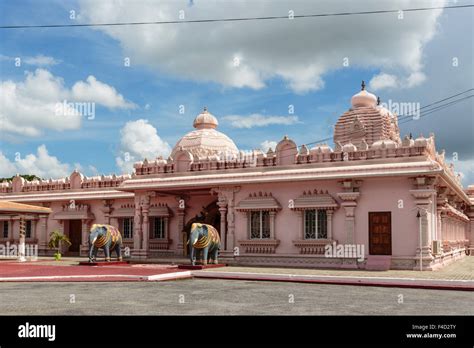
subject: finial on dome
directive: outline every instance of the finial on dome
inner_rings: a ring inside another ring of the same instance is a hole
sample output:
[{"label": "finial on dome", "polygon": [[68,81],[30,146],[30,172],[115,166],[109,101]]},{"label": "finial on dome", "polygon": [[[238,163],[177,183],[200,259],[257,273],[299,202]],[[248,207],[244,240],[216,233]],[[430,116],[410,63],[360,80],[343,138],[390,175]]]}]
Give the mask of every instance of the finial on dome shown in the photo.
[{"label": "finial on dome", "polygon": [[377,105],[380,105],[381,101],[379,96],[377,96]]},{"label": "finial on dome", "polygon": [[362,79],[361,88],[362,91],[365,90],[366,84],[365,86],[365,81],[363,80]]},{"label": "finial on dome", "polygon": [[208,112],[207,106],[204,106],[203,110],[204,112]]}]

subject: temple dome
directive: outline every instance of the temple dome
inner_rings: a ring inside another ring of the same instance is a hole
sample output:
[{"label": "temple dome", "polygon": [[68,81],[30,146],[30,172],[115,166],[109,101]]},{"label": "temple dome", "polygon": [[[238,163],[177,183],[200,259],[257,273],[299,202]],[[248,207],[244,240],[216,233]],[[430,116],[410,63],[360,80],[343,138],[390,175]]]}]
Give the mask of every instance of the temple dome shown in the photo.
[{"label": "temple dome", "polygon": [[172,151],[171,157],[175,158],[176,153],[180,151],[188,151],[196,158],[205,158],[209,156],[223,154],[229,156],[238,156],[238,149],[233,141],[226,135],[216,130],[218,123],[217,119],[204,107],[204,111],[195,118],[193,125],[196,129],[186,134],[177,142]]},{"label": "temple dome", "polygon": [[352,144],[362,149],[373,144],[378,141],[386,141],[384,145],[392,144],[386,140],[390,140],[399,145],[401,141],[399,132],[397,116],[392,114],[389,110],[380,106],[377,97],[365,90],[365,83],[363,82],[361,91],[353,96],[351,100],[352,107],[341,116],[336,123],[334,130],[334,142],[342,147],[346,144]]}]

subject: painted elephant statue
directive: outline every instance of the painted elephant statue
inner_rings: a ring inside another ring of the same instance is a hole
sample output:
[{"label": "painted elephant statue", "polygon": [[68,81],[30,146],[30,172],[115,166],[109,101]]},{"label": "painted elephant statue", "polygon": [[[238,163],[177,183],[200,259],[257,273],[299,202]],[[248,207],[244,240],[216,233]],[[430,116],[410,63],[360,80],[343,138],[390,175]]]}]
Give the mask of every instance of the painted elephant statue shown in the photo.
[{"label": "painted elephant statue", "polygon": [[220,246],[220,237],[218,231],[211,225],[199,223],[193,223],[191,227],[190,236],[189,238],[190,258],[192,265],[196,265],[196,258],[202,264],[206,265],[208,262],[217,264],[218,253]]},{"label": "painted elephant statue", "polygon": [[95,262],[98,250],[98,249],[103,248],[105,256],[105,261],[110,261],[111,252],[115,250],[117,257],[118,261],[122,260],[121,252],[122,242],[122,237],[119,231],[116,227],[110,225],[104,224],[94,224],[91,228],[89,238],[89,262]]}]

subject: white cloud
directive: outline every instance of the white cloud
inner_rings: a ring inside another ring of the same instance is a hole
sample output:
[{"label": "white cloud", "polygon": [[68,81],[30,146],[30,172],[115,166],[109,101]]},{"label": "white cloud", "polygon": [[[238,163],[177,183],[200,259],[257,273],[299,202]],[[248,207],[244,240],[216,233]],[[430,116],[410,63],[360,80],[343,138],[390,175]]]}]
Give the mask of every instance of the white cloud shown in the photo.
[{"label": "white cloud", "polygon": [[45,129],[60,131],[80,128],[82,120],[81,114],[72,107],[66,106],[66,112],[58,113],[57,103],[83,101],[94,102],[109,108],[130,108],[134,105],[125,101],[122,95],[118,94],[114,88],[97,80],[94,76],[89,76],[86,82],[78,81],[71,90],[65,87],[63,79],[44,69],[37,69],[33,72],[25,72],[26,76],[23,82],[15,82],[10,80],[0,81],[0,131],[10,134],[16,134],[30,136],[40,136]]},{"label": "white cloud", "polygon": [[56,65],[60,63],[61,61],[54,58],[55,57],[45,56],[41,54],[40,54],[33,57],[26,57],[22,60],[28,65],[45,66]]},{"label": "white cloud", "polygon": [[409,76],[400,78],[393,74],[383,73],[373,76],[369,83],[369,88],[374,91],[385,89],[405,87],[408,88],[415,87],[421,85],[426,79],[425,73],[418,71],[414,71]]},{"label": "white cloud", "polygon": [[270,125],[290,125],[294,124],[299,123],[298,116],[270,116],[259,114],[252,114],[248,116],[233,115],[225,116],[222,119],[230,122],[231,125],[236,128],[245,128],[262,127]]},{"label": "white cloud", "polygon": [[171,149],[168,143],[162,140],[159,136],[155,127],[148,123],[148,120],[140,119],[139,120],[127,122],[121,130],[121,143],[120,156],[116,157],[116,164],[122,171],[130,173],[133,172],[133,164],[137,161],[143,160],[145,157],[149,160],[153,160],[157,157],[161,156],[165,157],[169,156]]},{"label": "white cloud", "polygon": [[45,144],[38,146],[36,154],[28,154],[22,158],[21,154],[16,160],[11,161],[0,151],[0,177],[10,177],[17,174],[32,174],[42,178],[62,178],[67,176],[72,172],[70,164],[65,163],[61,163],[58,158],[49,154]]},{"label": "white cloud", "polygon": [[[120,42],[124,52],[136,64],[144,64],[160,72],[195,81],[212,81],[230,87],[246,87],[257,89],[264,87],[270,79],[282,78],[292,90],[299,93],[322,88],[324,84],[324,74],[343,68],[344,58],[348,59],[350,67],[393,69],[405,76],[413,75],[412,79],[419,80],[415,75],[423,70],[423,49],[436,33],[438,19],[443,10],[427,11],[405,13],[403,19],[398,19],[398,13],[333,17],[325,18],[284,19],[261,21],[180,24],[174,25],[154,25],[122,27],[110,26],[97,28]],[[179,11],[184,9],[186,20],[213,18],[275,16],[287,15],[290,8],[296,15],[307,14],[411,8],[444,5],[446,0],[397,0],[377,1],[363,0],[355,2],[339,1],[312,2],[305,0],[272,2],[251,0],[233,1],[202,1],[189,8],[186,1],[160,2],[146,1],[140,2],[79,0],[84,22],[166,21],[178,19]]]},{"label": "white cloud", "polygon": [[106,84],[99,81],[92,75],[87,77],[86,82],[80,81],[76,82],[72,88],[72,97],[74,100],[90,102],[92,101],[112,109],[119,108],[129,109],[135,107],[134,103],[127,102],[121,94],[117,93],[116,89]]},{"label": "white cloud", "polygon": [[277,145],[277,142],[273,141],[265,140],[265,141],[261,143],[261,147],[262,151],[266,153],[270,148],[274,151]]},{"label": "white cloud", "polygon": [[372,90],[376,91],[381,89],[390,88],[394,88],[398,86],[398,81],[397,76],[384,73],[383,73],[376,75],[370,80],[369,84],[369,88]]}]

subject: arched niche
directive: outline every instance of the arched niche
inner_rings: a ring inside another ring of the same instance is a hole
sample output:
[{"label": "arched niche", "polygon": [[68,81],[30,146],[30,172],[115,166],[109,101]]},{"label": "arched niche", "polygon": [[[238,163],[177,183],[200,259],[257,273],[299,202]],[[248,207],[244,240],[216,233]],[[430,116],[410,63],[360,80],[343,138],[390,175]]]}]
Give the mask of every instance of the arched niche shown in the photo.
[{"label": "arched niche", "polygon": [[292,140],[285,136],[277,145],[275,149],[276,157],[276,165],[288,165],[295,164],[297,153],[298,155],[298,149],[296,143]]}]

